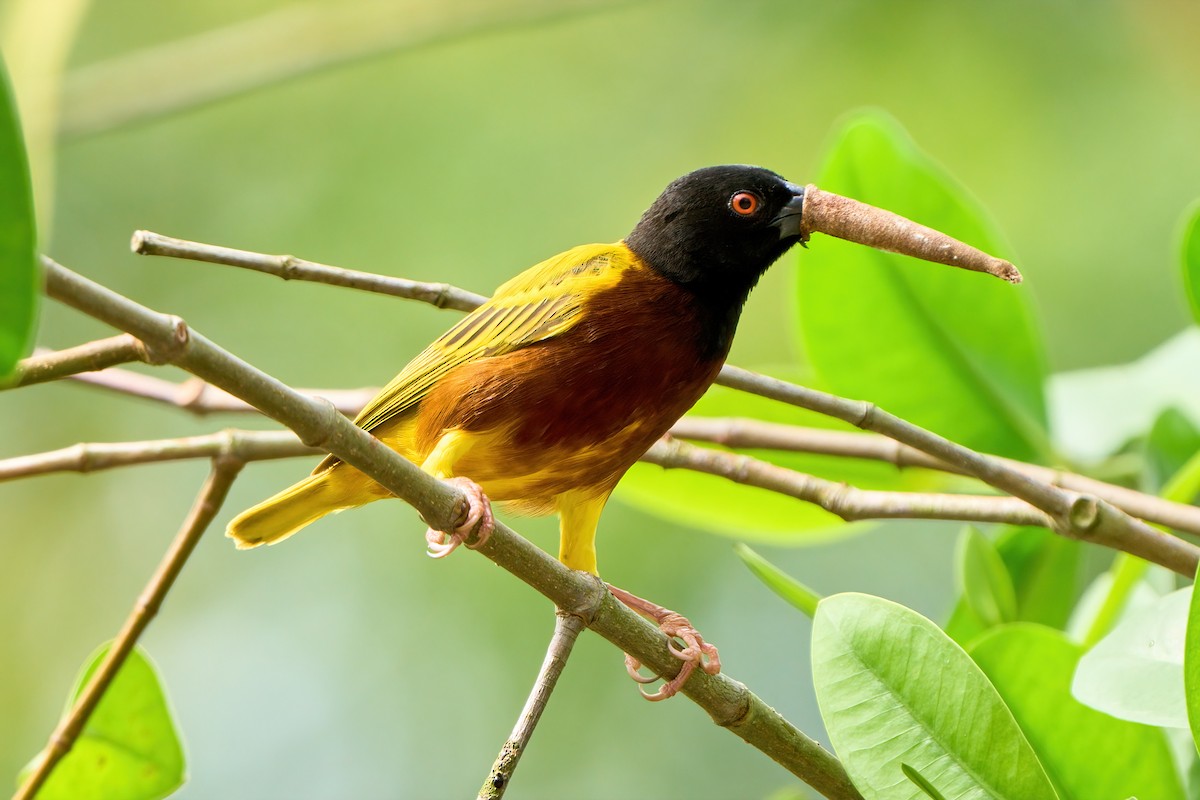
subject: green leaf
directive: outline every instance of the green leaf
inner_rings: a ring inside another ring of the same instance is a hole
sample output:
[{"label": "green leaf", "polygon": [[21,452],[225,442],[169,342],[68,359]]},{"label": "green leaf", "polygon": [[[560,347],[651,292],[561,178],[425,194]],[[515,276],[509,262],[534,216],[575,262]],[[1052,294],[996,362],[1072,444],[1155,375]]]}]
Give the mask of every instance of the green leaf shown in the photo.
[{"label": "green leaf", "polygon": [[[1082,547],[1080,543],[1039,527],[1009,527],[1001,529],[994,542],[994,546],[1011,578],[1016,598],[1016,620],[1041,623],[1054,628],[1065,628],[1079,592],[1078,577]],[[946,625],[946,632],[956,641],[964,645],[989,628],[961,597]]]},{"label": "green leaf", "polygon": [[[1031,312],[1029,293],[988,276],[923,262],[827,237],[814,237],[798,271],[798,304],[805,349],[818,376],[835,393],[873,401],[891,412],[973,448],[1026,460],[1044,458],[1049,454],[1043,386],[1046,370],[1042,341]],[[820,174],[818,186],[892,211],[956,237],[991,254],[1003,256],[1006,249],[996,228],[976,201],[916,145],[896,120],[876,110],[854,114],[841,130]]]},{"label": "green leaf", "polygon": [[1065,634],[1043,626],[1021,623],[997,628],[979,639],[969,651],[1008,705],[1034,749],[1063,800],[1121,800],[1132,795],[1160,800],[1184,800],[1184,792],[1164,731],[1121,720],[1084,706],[1071,696],[1071,680],[1084,648],[1068,640]]},{"label": "green leaf", "polygon": [[2,61],[0,61],[0,379],[11,374],[17,361],[29,352],[35,314],[38,275],[35,219],[28,162],[14,96]]},{"label": "green leaf", "polygon": [[735,547],[735,552],[752,572],[769,588],[780,597],[794,606],[811,618],[815,615],[821,596],[811,589],[778,568],[747,546],[739,543]]},{"label": "green leaf", "polygon": [[814,679],[818,703],[831,741],[855,785],[867,800],[919,800],[927,795],[905,777],[900,765],[905,762],[922,774],[948,800],[972,798],[1004,798],[1008,800],[1051,800],[1057,796],[1033,751],[994,688],[966,653],[928,620],[913,611],[890,601],[861,594],[839,594],[821,600],[814,623],[812,648]]},{"label": "green leaf", "polygon": [[910,765],[902,762],[900,766],[902,771],[906,777],[916,785],[932,800],[945,800],[944,796],[918,771]]},{"label": "green leaf", "polygon": [[967,526],[959,537],[956,552],[956,576],[960,590],[967,605],[986,627],[990,627],[1014,620],[1016,616],[1016,598],[1013,583],[1005,565],[995,546],[975,527]]},{"label": "green leaf", "polygon": [[[91,716],[74,746],[56,767],[38,795],[38,800],[79,800],[83,798],[104,798],[108,800],[154,800],[168,796],[184,783],[186,758],[165,696],[155,669],[143,651],[135,649],[128,657]],[[78,678],[66,708],[71,708],[108,651],[108,644],[94,653]],[[36,758],[20,775],[22,782],[37,762]]]},{"label": "green leaf", "polygon": [[1183,231],[1181,238],[1181,263],[1184,288],[1195,321],[1200,324],[1200,199],[1192,204],[1184,216]]},{"label": "green leaf", "polygon": [[[1187,716],[1194,743],[1200,753],[1200,593],[1194,592],[1190,604],[1186,630],[1184,664],[1184,676]],[[1196,579],[1200,579],[1199,571]]]},{"label": "green leaf", "polygon": [[[665,470],[654,465],[636,464],[619,484],[614,496],[623,502],[670,521],[741,539],[771,544],[813,544],[842,538],[868,529],[872,523],[863,522],[850,524],[812,504],[757,488],[740,485],[718,477],[684,470]],[[781,451],[744,450],[749,455],[774,464],[862,488],[921,491],[935,487],[942,477],[924,470],[899,470],[887,463]],[[742,417],[814,428],[860,431],[836,420],[785,404],[720,386],[712,386],[690,413],[710,417]],[[794,368],[761,370],[781,379],[813,386],[813,378]]]},{"label": "green leaf", "polygon": [[1081,659],[1072,684],[1072,692],[1080,702],[1118,718],[1151,725],[1180,728],[1188,728],[1183,675],[1184,649],[1191,592],[1190,587],[1166,595],[1148,607],[1130,610],[1109,634],[1102,639]]}]

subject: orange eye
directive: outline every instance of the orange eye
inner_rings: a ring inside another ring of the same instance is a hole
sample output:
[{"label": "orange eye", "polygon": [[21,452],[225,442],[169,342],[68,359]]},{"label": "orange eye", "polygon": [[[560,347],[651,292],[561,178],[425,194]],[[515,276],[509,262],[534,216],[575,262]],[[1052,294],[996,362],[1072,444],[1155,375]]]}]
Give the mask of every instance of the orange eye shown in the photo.
[{"label": "orange eye", "polygon": [[749,216],[753,214],[758,210],[760,203],[759,197],[755,194],[750,192],[743,191],[734,194],[731,198],[729,204],[730,208],[737,214],[743,216]]}]

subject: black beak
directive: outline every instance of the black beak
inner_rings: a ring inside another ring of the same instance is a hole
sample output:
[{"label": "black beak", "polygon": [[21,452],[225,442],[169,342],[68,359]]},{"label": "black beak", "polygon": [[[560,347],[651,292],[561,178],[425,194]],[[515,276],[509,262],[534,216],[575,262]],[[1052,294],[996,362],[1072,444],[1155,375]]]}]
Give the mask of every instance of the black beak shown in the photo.
[{"label": "black beak", "polygon": [[792,199],[784,206],[776,217],[771,221],[771,225],[778,228],[781,240],[799,240],[802,244],[805,240],[801,224],[803,214],[805,197],[805,187],[786,182],[786,186],[793,194]]}]

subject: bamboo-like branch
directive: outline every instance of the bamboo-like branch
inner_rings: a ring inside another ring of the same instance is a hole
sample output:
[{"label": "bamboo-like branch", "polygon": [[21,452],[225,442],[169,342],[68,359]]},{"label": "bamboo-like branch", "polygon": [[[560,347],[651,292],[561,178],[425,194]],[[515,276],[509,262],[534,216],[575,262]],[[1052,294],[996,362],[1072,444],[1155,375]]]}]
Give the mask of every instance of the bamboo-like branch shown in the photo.
[{"label": "bamboo-like branch", "polygon": [[69,712],[55,729],[36,766],[14,796],[14,800],[32,800],[62,758],[70,751],[94,710],[146,628],[157,613],[165,597],[200,538],[219,510],[243,463],[230,453],[214,457],[212,470],[178,533],[149,582],[138,599],[113,643]]},{"label": "bamboo-like branch", "polygon": [[[326,450],[361,471],[416,508],[432,528],[453,529],[462,522],[468,508],[461,492],[431,477],[341,415],[329,403],[307,397],[216,346],[177,317],[157,313],[43,258],[47,294],[89,315],[123,330],[154,346],[173,363],[235,395],[295,431],[305,443]],[[479,552],[532,586],[566,612],[585,618],[590,628],[664,677],[674,677],[681,669],[662,632],[614,599],[594,577],[573,571],[499,522],[485,543],[473,542]],[[831,800],[862,800],[839,761],[746,688],[724,674],[710,675],[696,670],[681,692],[706,710],[717,724],[726,727]]]},{"label": "bamboo-like branch", "polygon": [[727,365],[717,380],[723,385],[773,399],[837,418],[862,429],[882,434],[944,461],[998,489],[1021,499],[1044,512],[1053,520],[1053,529],[1063,535],[1127,552],[1166,567],[1182,575],[1194,575],[1200,560],[1200,548],[1131,517],[1110,503],[1094,495],[1066,490],[1022,473],[998,459],[978,453],[897,417],[868,402],[849,400]]},{"label": "bamboo-like branch", "polygon": [[361,0],[337,3],[317,2],[299,3],[223,28],[113,58],[72,71],[64,82],[60,134],[70,139],[184,111],[351,62],[450,40],[485,31],[565,18],[617,6],[613,0],[518,0],[502,3],[479,0],[449,4],[435,1],[398,7],[389,0]]},{"label": "bamboo-like branch", "polygon": [[521,757],[524,753],[568,659],[578,635],[586,625],[584,619],[556,609],[556,622],[554,632],[545,657],[534,684],[513,730],[502,748],[477,796],[477,800],[499,800],[507,789]]},{"label": "bamboo-like branch", "polygon": [[[684,439],[709,442],[737,449],[764,449],[811,453],[888,462],[900,468],[916,467],[969,476],[965,469],[892,439],[878,434],[808,428],[744,418],[723,418],[687,416],[678,421],[671,431],[673,436]],[[1128,514],[1190,534],[1200,535],[1200,507],[1177,502],[1060,469],[991,456],[1001,463],[1040,481],[1072,491],[1092,494],[1114,504]]]},{"label": "bamboo-like branch", "polygon": [[798,472],[750,457],[692,445],[677,439],[657,441],[641,460],[667,468],[683,468],[723,477],[734,482],[765,489],[813,503],[847,521],[896,518],[953,520],[1051,527],[1052,522],[1045,514],[1019,499],[1010,497],[865,490]]}]

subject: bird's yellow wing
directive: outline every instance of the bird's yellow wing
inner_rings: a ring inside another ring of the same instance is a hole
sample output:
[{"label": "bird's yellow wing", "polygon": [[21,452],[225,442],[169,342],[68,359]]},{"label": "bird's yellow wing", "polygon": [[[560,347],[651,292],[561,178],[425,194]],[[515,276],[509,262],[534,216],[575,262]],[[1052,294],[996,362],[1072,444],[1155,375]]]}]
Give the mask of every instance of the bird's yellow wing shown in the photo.
[{"label": "bird's yellow wing", "polygon": [[415,407],[441,379],[457,367],[479,359],[502,355],[561,334],[575,325],[588,298],[598,291],[616,284],[625,271],[640,263],[623,243],[581,245],[532,267],[499,287],[493,297],[459,322],[411,361],[360,414],[355,422],[364,429],[371,430]]}]

